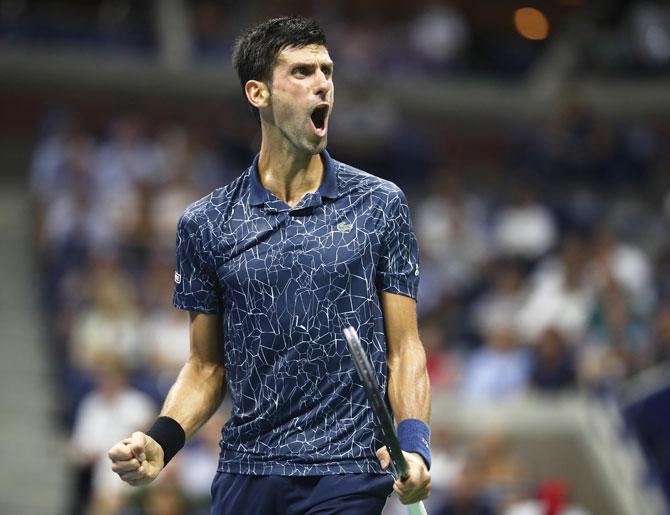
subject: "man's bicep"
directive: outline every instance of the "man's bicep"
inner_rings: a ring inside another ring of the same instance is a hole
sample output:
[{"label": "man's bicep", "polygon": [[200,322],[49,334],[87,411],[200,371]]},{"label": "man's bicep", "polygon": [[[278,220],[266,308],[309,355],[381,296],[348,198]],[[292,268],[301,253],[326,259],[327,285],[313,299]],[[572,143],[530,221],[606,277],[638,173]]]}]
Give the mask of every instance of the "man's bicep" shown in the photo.
[{"label": "man's bicep", "polygon": [[190,311],[190,359],[195,359],[202,362],[217,365],[223,365],[222,340],[220,315],[216,314],[210,314]]}]

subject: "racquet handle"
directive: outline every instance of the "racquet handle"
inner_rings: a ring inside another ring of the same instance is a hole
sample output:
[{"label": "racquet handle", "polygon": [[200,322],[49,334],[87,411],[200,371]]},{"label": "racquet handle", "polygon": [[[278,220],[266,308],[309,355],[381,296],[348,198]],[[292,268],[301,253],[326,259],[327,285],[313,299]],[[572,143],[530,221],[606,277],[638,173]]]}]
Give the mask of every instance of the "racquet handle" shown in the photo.
[{"label": "racquet handle", "polygon": [[[403,481],[409,477],[409,468],[399,443],[393,418],[380,391],[373,369],[363,349],[355,329],[350,326],[344,328],[343,332],[351,353],[352,360],[364,388],[372,409],[378,419],[383,436],[383,440],[391,459],[391,469],[396,477]],[[428,515],[422,501],[407,506],[409,515]]]},{"label": "racquet handle", "polygon": [[420,502],[408,505],[407,506],[407,507],[409,515],[427,515],[427,513],[424,505],[422,501],[418,501]]}]

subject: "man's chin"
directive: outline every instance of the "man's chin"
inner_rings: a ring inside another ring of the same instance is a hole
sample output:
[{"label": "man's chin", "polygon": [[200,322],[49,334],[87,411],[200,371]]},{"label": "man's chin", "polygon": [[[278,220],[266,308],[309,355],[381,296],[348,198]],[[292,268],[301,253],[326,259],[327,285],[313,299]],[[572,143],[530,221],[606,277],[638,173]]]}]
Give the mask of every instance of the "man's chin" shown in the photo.
[{"label": "man's chin", "polygon": [[316,155],[321,153],[327,147],[327,142],[326,138],[323,138],[318,141],[305,141],[299,148],[305,152],[312,155]]},{"label": "man's chin", "polygon": [[322,138],[316,143],[313,146],[312,154],[320,154],[326,148],[327,144],[327,137],[325,136]]}]

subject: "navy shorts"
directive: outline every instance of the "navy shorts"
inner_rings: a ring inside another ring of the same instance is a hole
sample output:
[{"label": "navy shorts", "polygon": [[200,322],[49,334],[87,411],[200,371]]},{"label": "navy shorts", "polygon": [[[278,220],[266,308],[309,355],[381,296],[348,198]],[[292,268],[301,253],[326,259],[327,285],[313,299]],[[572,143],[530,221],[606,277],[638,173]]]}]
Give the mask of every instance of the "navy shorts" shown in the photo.
[{"label": "navy shorts", "polygon": [[287,476],[271,475],[261,476],[233,474],[217,472],[212,484],[212,515],[380,515],[388,497],[393,491],[393,477],[389,474],[350,474],[319,476]]}]

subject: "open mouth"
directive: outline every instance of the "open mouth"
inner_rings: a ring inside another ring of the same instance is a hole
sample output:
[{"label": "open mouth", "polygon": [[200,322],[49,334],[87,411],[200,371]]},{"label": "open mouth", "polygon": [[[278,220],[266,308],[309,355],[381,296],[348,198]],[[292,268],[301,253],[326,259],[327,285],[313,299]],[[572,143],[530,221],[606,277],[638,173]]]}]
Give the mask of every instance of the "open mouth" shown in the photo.
[{"label": "open mouth", "polygon": [[322,105],[315,108],[311,115],[311,119],[317,131],[317,134],[322,135],[325,131],[326,119],[328,112],[328,105]]}]

